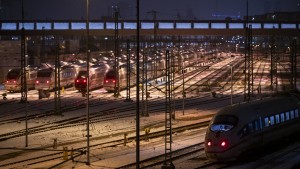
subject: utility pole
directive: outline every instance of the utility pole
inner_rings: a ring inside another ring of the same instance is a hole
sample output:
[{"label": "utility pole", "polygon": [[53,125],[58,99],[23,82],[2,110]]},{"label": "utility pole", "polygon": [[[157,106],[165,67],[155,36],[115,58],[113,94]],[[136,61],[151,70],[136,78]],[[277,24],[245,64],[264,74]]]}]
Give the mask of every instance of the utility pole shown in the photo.
[{"label": "utility pole", "polygon": [[113,6],[114,13],[115,25],[115,65],[116,79],[114,94],[114,97],[119,97],[120,93],[119,92],[120,89],[119,88],[120,83],[119,80],[119,42],[118,29],[119,21],[118,23],[119,15],[119,7],[117,6]]},{"label": "utility pole", "polygon": [[127,78],[126,85],[126,97],[125,101],[128,102],[132,102],[131,98],[130,97],[130,82],[131,76],[130,78],[131,72],[130,57],[131,53],[130,55],[131,48],[130,50],[130,40],[127,40],[127,65],[126,80]]},{"label": "utility pole", "polygon": [[165,159],[162,169],[175,169],[175,167],[172,162],[172,97],[171,81],[172,79],[171,65],[169,49],[167,49],[166,52],[166,73],[165,78],[166,76],[165,91],[165,95],[166,93],[165,100]]},{"label": "utility pole", "polygon": [[61,105],[60,88],[60,56],[59,58],[60,52],[59,54],[60,50],[59,41],[57,38],[56,52],[55,67],[55,88],[54,92],[55,106],[55,114],[57,115],[61,115],[61,109],[60,111]]},{"label": "utility pole", "polygon": [[26,103],[27,101],[27,82],[26,73],[27,75],[26,68],[26,56],[25,37],[24,19],[24,0],[22,0],[22,21],[21,38],[21,98],[20,103]]},{"label": "utility pole", "polygon": [[292,41],[290,47],[291,45],[290,54],[291,70],[291,77],[290,81],[291,89],[293,90],[297,90],[297,84],[296,86],[297,76],[297,41],[296,39],[292,39],[294,40]]},{"label": "utility pole", "polygon": [[[148,13],[152,14],[153,18],[154,26],[154,37],[153,41],[154,45],[154,51],[156,52],[157,50],[156,44],[157,42],[157,22],[156,24],[157,18],[157,11],[153,10],[149,11]],[[157,63],[158,61],[157,56],[155,53],[154,58],[155,56],[154,60],[155,68],[154,73],[155,81],[155,85],[157,82]]]},{"label": "utility pole", "polygon": [[250,98],[253,92],[253,64],[252,45],[252,25],[248,23],[248,0],[247,0],[246,9],[247,13],[246,20],[246,32],[245,53],[245,66],[244,71],[245,75],[244,84],[244,101],[250,101]]},{"label": "utility pole", "polygon": [[87,160],[86,164],[89,165],[90,165],[90,136],[91,138],[90,131],[90,123],[89,106],[89,98],[90,74],[89,70],[90,68],[89,64],[90,62],[90,57],[89,40],[89,0],[86,0],[86,36],[87,39],[86,44],[87,56],[86,61],[87,75],[86,80],[87,78],[86,83],[87,83],[86,88],[87,93],[86,94],[87,99],[86,100],[86,111],[87,135],[86,134],[87,140],[87,148],[86,152]]},{"label": "utility pole", "polygon": [[139,103],[139,98],[140,100],[139,93],[140,90],[139,85],[140,82],[139,77],[139,59],[140,41],[140,5],[139,0],[136,0],[137,15],[136,17],[137,33],[136,37],[137,41],[136,56],[136,169],[139,169],[140,167],[140,132],[140,117],[139,112],[140,108]]}]

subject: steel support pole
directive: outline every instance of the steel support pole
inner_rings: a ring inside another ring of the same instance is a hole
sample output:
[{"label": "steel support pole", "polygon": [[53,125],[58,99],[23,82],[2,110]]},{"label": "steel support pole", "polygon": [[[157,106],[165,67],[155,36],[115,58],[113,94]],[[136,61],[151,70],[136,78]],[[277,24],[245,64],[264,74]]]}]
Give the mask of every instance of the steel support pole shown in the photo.
[{"label": "steel support pole", "polygon": [[140,41],[140,4],[139,0],[136,0],[137,15],[136,24],[137,35],[136,36],[137,43],[136,54],[136,169],[139,169],[140,167],[140,132],[139,134],[140,128],[140,118],[139,109],[140,111],[139,101],[140,97],[139,96],[139,82],[140,84],[139,75],[139,59]]},{"label": "steel support pole", "polygon": [[87,71],[87,75],[86,80],[87,78],[86,98],[86,118],[87,136],[86,134],[87,140],[87,148],[86,153],[87,159],[86,164],[89,165],[90,165],[90,127],[89,129],[90,125],[89,108],[89,89],[90,77],[89,66],[90,58],[89,41],[89,0],[86,0],[86,33],[87,38],[86,42],[87,54],[86,63]]}]

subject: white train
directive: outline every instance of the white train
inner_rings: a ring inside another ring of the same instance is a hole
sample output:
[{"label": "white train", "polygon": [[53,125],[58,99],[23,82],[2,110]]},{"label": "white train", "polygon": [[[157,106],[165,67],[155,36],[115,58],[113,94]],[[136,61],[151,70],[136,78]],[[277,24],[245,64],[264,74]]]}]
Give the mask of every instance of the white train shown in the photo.
[{"label": "white train", "polygon": [[[5,89],[10,92],[17,92],[21,90],[21,84],[22,72],[20,68],[13,68],[12,70],[11,68],[7,74],[6,79],[4,86],[5,84]],[[26,67],[26,80],[27,88],[28,90],[36,88],[35,87],[35,83],[37,76],[37,70],[33,68],[30,68]]]},{"label": "white train", "polygon": [[205,151],[208,158],[214,161],[230,161],[236,159],[248,151],[258,148],[273,142],[290,136],[300,131],[299,125],[300,121],[299,111],[300,105],[299,94],[287,94],[279,96],[255,101],[247,103],[233,105],[222,109],[218,112],[216,114],[209,124],[206,134],[205,141]]},{"label": "white train", "polygon": [[[110,68],[111,67],[107,64],[103,63],[99,63],[99,64],[91,66],[89,76],[90,76],[89,85],[89,89],[93,89],[98,88],[103,86],[104,78],[105,74],[107,73]],[[87,71],[86,67],[82,66],[84,67],[79,68],[79,70],[75,80],[75,88],[79,91],[86,91],[87,86]]]},{"label": "white train", "polygon": [[[35,85],[35,89],[38,90],[45,90],[50,91],[48,90],[53,90],[55,86],[55,69],[54,69],[50,67],[48,68],[43,68],[37,71],[37,77]],[[75,78],[77,74],[76,68],[73,66],[67,65],[60,67],[60,87],[65,87],[72,86],[74,83]]]}]

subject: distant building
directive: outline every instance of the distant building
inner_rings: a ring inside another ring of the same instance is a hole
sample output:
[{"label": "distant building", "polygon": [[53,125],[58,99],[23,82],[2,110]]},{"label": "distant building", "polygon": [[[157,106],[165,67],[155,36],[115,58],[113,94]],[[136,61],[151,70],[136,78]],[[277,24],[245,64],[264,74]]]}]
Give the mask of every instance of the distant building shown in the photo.
[{"label": "distant building", "polygon": [[[272,13],[268,13],[260,15],[249,16],[248,20],[251,21],[297,21],[298,23],[300,16],[300,12],[274,12]],[[248,18],[245,15],[244,19]]]}]

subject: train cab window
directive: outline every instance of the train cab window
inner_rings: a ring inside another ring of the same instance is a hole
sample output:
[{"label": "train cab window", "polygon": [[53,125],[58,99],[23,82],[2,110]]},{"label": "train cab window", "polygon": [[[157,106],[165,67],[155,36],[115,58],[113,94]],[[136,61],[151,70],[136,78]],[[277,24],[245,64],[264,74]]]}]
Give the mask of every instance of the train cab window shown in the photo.
[{"label": "train cab window", "polygon": [[285,113],[286,117],[285,115],[287,121],[288,119],[289,121],[290,117],[289,112],[287,112]]},{"label": "train cab window", "polygon": [[280,118],[279,114],[276,114],[275,116],[275,120],[276,124],[279,124],[280,122]]},{"label": "train cab window", "polygon": [[282,122],[286,121],[285,120],[285,118],[284,113],[280,113],[281,121]]},{"label": "train cab window", "polygon": [[216,116],[210,128],[211,131],[216,132],[225,132],[231,130],[238,122],[238,118],[234,116],[230,115],[219,115],[221,116]]},{"label": "train cab window", "polygon": [[295,109],[295,118],[298,118],[299,117],[298,113],[298,109]]},{"label": "train cab window", "polygon": [[269,119],[270,118],[266,117],[264,119],[264,127],[269,127]]},{"label": "train cab window", "polygon": [[291,119],[294,119],[294,110],[292,110],[291,109],[290,114]]},{"label": "train cab window", "polygon": [[270,116],[269,122],[270,126],[274,125],[275,123],[275,121],[274,116]]}]

